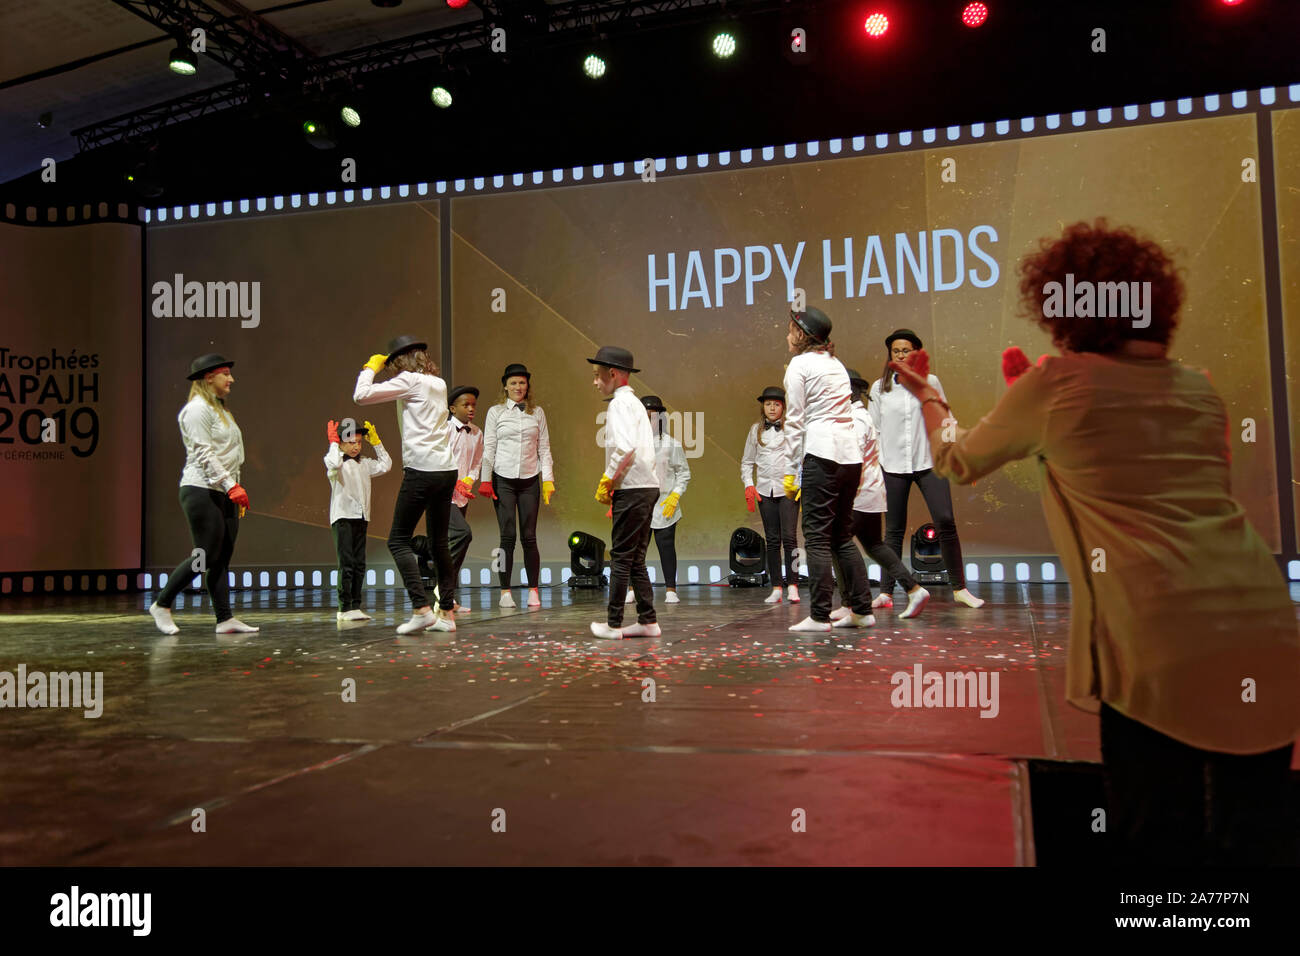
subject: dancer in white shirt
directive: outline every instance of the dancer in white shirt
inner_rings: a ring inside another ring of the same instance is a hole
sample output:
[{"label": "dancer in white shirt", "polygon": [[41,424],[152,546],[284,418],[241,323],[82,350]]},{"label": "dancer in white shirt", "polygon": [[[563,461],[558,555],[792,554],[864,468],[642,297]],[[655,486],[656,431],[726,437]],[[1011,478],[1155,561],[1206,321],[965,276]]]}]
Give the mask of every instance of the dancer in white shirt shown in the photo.
[{"label": "dancer in white shirt", "polygon": [[[920,338],[909,329],[898,329],[885,339],[887,356],[882,377],[871,385],[868,407],[881,441],[880,461],[886,489],[887,511],[885,541],[896,554],[901,554],[907,522],[908,502],[911,484],[918,484],[938,531],[940,548],[956,602],[974,608],[981,607],[984,601],[970,593],[966,586],[962,553],[955,522],[949,481],[933,473],[931,451],[920,402],[909,390],[897,386],[897,376],[888,364],[892,361],[905,362],[908,355],[923,348]],[[893,576],[882,566],[881,594],[873,602],[873,607],[892,607]],[[946,403],[946,396],[937,377],[929,374],[928,381]]]},{"label": "dancer in white shirt", "polygon": [[[663,570],[666,587],[665,603],[671,604],[680,603],[676,588],[677,560],[675,546],[676,527],[682,516],[678,503],[692,476],[681,444],[666,431],[665,407],[658,396],[645,396],[641,401],[646,410],[654,439],[656,477],[659,482],[659,497],[653,508],[651,527]],[[629,587],[625,600],[626,604],[634,603],[634,591]]]},{"label": "dancer in white shirt", "polygon": [[206,572],[206,585],[216,618],[216,634],[257,632],[258,628],[244,624],[232,615],[229,599],[228,570],[238,532],[239,521],[250,506],[249,496],[239,482],[244,456],[242,433],[225,404],[233,385],[232,362],[215,352],[194,358],[187,378],[192,382],[187,403],[177,417],[187,456],[180,481],[180,503],[189,524],[193,543],[198,553],[186,557],[176,568],[149,610],[159,630],[169,635],[179,632],[170,612],[173,602],[194,576]]},{"label": "dancer in white shirt", "polygon": [[[795,555],[800,502],[785,496],[782,483],[786,474],[798,474],[798,464],[792,461],[784,430],[786,399],[784,388],[769,385],[758,398],[761,409],[758,422],[749,429],[742,457],[741,470],[748,512],[759,511],[764,529],[767,572],[773,588],[764,603],[781,603],[783,580],[791,603],[799,603],[797,559]],[[783,548],[785,559],[783,579],[781,558]]]},{"label": "dancer in white shirt", "polygon": [[[474,498],[474,481],[480,470],[484,447],[484,434],[473,422],[480,390],[472,386],[459,386],[453,390],[449,398],[450,416],[448,423],[453,453],[458,468],[458,480],[453,493],[449,529],[449,546],[453,567],[453,578],[459,583],[461,569],[472,540],[472,532],[467,520],[468,502]],[[458,613],[465,609],[458,604],[455,609]]]},{"label": "dancer in white shirt", "polygon": [[[908,607],[897,616],[904,618],[916,617],[929,599],[929,592],[914,579],[898,555],[882,540],[882,515],[886,510],[886,493],[879,461],[879,443],[877,433],[864,401],[869,385],[855,369],[848,369],[853,395],[852,412],[855,430],[863,453],[862,477],[854,504],[852,532],[863,548],[891,579],[902,583],[909,596]],[[843,607],[832,613],[832,619],[846,615],[850,609]]]},{"label": "dancer in white shirt", "polygon": [[484,451],[481,465],[479,494],[495,501],[504,564],[499,576],[501,590],[500,607],[515,607],[511,587],[516,537],[516,517],[525,560],[525,571],[529,588],[528,607],[539,607],[540,554],[535,536],[540,500],[549,506],[555,488],[552,456],[545,412],[534,402],[531,386],[531,374],[523,364],[508,365],[502,376],[502,401],[488,410],[484,428]]},{"label": "dancer in white shirt", "polygon": [[[606,623],[592,622],[591,633],[600,638],[660,637],[645,557],[652,528],[652,512],[659,495],[660,483],[655,471],[654,439],[647,414],[628,383],[630,373],[636,373],[632,353],[619,347],[603,346],[587,361],[596,366],[593,385],[603,396],[610,397],[604,429],[605,469],[597,488],[595,500],[611,508],[612,525],[610,578]],[[630,583],[635,594],[638,624],[623,628],[624,592]]]},{"label": "dancer in white shirt", "polygon": [[[324,462],[331,489],[329,515],[338,561],[338,600],[337,623],[372,619],[360,609],[366,568],[366,543],[371,504],[371,478],[388,473],[392,464],[374,426],[368,420],[358,429],[354,419],[345,418],[339,421],[332,420],[327,423],[327,437],[330,444]],[[375,459],[360,458],[362,434],[374,448]]]},{"label": "dancer in white shirt", "polygon": [[[811,307],[801,312],[792,311],[786,340],[793,357],[787,368],[784,383],[787,399],[785,430],[794,461],[802,463],[801,483],[792,472],[782,479],[786,496],[803,498],[803,527],[812,595],[811,616],[791,627],[790,631],[829,632],[833,627],[858,627],[875,625],[865,564],[851,537],[853,506],[861,478],[862,454],[854,431],[851,412],[851,387],[846,369],[834,356],[834,344],[830,341],[831,321],[821,310]],[[837,558],[842,572],[841,593],[851,612],[831,622],[832,554]]]},{"label": "dancer in white shirt", "polygon": [[[388,546],[401,574],[413,606],[413,618],[396,629],[400,635],[422,630],[455,631],[455,584],[448,544],[449,511],[457,473],[447,426],[447,387],[427,351],[427,343],[413,336],[401,336],[391,342],[387,354],[372,355],[357,377],[353,400],[362,406],[396,400],[401,420],[403,479],[397,498]],[[440,608],[436,615],[430,606],[415,552],[412,547],[412,536],[420,518],[424,516],[438,582]],[[382,383],[373,382],[377,372],[386,367],[397,373]]]}]

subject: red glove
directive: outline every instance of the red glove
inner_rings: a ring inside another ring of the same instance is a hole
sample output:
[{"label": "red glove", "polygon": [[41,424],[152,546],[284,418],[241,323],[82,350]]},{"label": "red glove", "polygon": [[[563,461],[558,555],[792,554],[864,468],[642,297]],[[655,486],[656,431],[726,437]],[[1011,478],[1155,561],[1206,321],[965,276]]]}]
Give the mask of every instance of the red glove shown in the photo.
[{"label": "red glove", "polygon": [[751,513],[756,512],[756,503],[762,499],[754,486],[750,485],[745,488],[745,495],[747,503],[747,510]]},{"label": "red glove", "polygon": [[241,486],[236,484],[227,492],[229,499],[242,509],[246,509],[251,507],[248,495],[245,489]]},{"label": "red glove", "polygon": [[338,424],[336,421],[330,420],[327,424],[327,437],[330,443],[336,444],[340,442],[340,440],[337,428]]},{"label": "red glove", "polygon": [[606,517],[608,518],[612,518],[612,504],[611,504],[607,513]]},{"label": "red glove", "polygon": [[1023,350],[1016,346],[1011,346],[1002,352],[1002,373],[1006,383],[1009,387],[1022,375],[1031,368],[1029,361]]},{"label": "red glove", "polygon": [[499,499],[494,492],[491,481],[484,481],[480,483],[479,494],[485,497],[489,497],[495,501]]},{"label": "red glove", "polygon": [[917,374],[923,378],[929,375],[930,368],[928,355],[924,349],[912,351],[906,358],[906,364]]}]

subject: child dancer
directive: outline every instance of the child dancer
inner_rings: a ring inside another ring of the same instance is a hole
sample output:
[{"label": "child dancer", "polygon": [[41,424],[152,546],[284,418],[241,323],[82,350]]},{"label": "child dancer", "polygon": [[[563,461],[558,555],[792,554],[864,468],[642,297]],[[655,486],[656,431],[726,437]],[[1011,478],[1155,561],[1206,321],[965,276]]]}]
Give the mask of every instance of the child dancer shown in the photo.
[{"label": "child dancer", "polygon": [[784,495],[782,484],[785,474],[797,474],[797,465],[792,461],[784,430],[786,399],[784,388],[769,385],[757,399],[761,406],[760,420],[749,430],[742,458],[742,478],[749,513],[759,510],[764,528],[767,572],[774,588],[764,603],[780,603],[782,599],[782,574],[781,551],[785,553],[785,582],[790,603],[799,603],[798,574],[795,555],[800,503]]},{"label": "child dancer", "polygon": [[499,574],[501,593],[499,607],[516,607],[510,590],[513,569],[517,512],[529,588],[528,607],[541,607],[539,592],[540,554],[536,539],[536,528],[540,501],[548,505],[555,490],[552,456],[545,412],[534,400],[531,389],[531,374],[523,364],[507,365],[501,379],[503,388],[501,402],[489,409],[485,423],[479,494],[494,500],[500,533],[500,547],[504,555],[504,567]]},{"label": "child dancer", "polygon": [[[654,440],[656,473],[660,495],[654,506],[651,526],[663,569],[666,586],[666,604],[680,603],[676,590],[676,577],[677,561],[675,547],[676,526],[682,515],[678,503],[690,480],[691,476],[682,445],[666,431],[665,408],[659,396],[647,396],[641,400],[647,411]],[[626,605],[634,602],[634,592],[629,588],[625,601]]]},{"label": "child dancer", "polygon": [[[922,349],[921,339],[909,329],[897,329],[885,339],[887,358],[882,376],[870,388],[869,409],[880,439],[880,459],[886,489],[887,511],[885,541],[896,554],[900,553],[907,523],[908,500],[912,483],[919,487],[938,530],[940,546],[955,602],[974,608],[982,606],[984,601],[970,593],[966,586],[962,553],[955,522],[949,482],[933,472],[931,449],[919,400],[905,388],[896,387],[898,376],[890,366],[891,361],[905,362],[911,353]],[[873,607],[892,607],[893,579],[888,569],[882,566],[881,593],[873,603]],[[928,382],[946,403],[946,398],[938,378],[928,374]]]},{"label": "child dancer", "polygon": [[[479,472],[484,449],[483,433],[473,422],[479,390],[472,386],[461,386],[454,389],[449,396],[450,409],[449,428],[453,455],[458,468],[458,480],[453,493],[450,516],[448,542],[453,568],[453,579],[459,583],[461,569],[472,539],[472,532],[466,518],[468,501],[476,497],[473,490],[474,478]],[[467,610],[457,603],[453,609],[457,612]]]},{"label": "child dancer", "polygon": [[[603,396],[611,396],[604,429],[605,469],[595,495],[597,502],[611,506],[613,523],[611,541],[611,572],[608,596],[607,623],[593,622],[590,627],[593,635],[603,638],[658,636],[662,633],[657,623],[652,590],[644,559],[651,534],[652,511],[659,496],[660,483],[655,472],[654,440],[647,414],[628,383],[629,375],[640,371],[633,367],[633,354],[622,348],[603,345],[588,362],[596,366],[593,385]],[[623,593],[630,583],[635,593],[638,624],[621,628],[624,610]]]},{"label": "child dancer", "polygon": [[[786,341],[793,356],[783,380],[788,402],[784,429],[795,462],[802,461],[802,488],[792,472],[783,477],[783,486],[787,497],[803,496],[803,526],[812,590],[811,616],[788,629],[792,631],[829,632],[832,627],[858,627],[874,625],[865,564],[850,535],[854,500],[861,480],[862,456],[852,425],[850,384],[846,369],[834,356],[834,345],[829,339],[832,322],[821,310],[811,307],[802,312],[791,311]],[[841,590],[851,612],[832,623],[830,615],[832,595],[832,552],[838,559],[842,571]]]},{"label": "child dancer", "polygon": [[[401,417],[403,480],[397,497],[388,545],[413,603],[412,619],[396,629],[400,635],[422,630],[455,631],[455,585],[448,545],[448,528],[451,497],[457,476],[447,425],[447,387],[426,351],[428,344],[413,336],[400,336],[389,344],[388,353],[372,355],[358,375],[353,401],[365,405],[397,400]],[[431,609],[412,543],[412,533],[423,515],[438,577],[440,607],[436,615]],[[398,372],[382,384],[374,384],[375,373],[386,366]]]},{"label": "child dancer", "polygon": [[[864,400],[869,385],[856,370],[848,369],[854,402],[852,410],[854,426],[863,454],[862,478],[854,504],[852,532],[864,549],[891,578],[902,583],[909,594],[909,604],[899,617],[910,618],[917,616],[929,598],[929,592],[915,580],[897,554],[882,541],[882,514],[886,509],[886,493],[879,461],[878,437]],[[850,608],[843,607],[832,613],[832,620],[846,616]],[[870,598],[870,581],[868,577],[867,587]]]},{"label": "child dancer", "polygon": [[[339,432],[340,422],[332,420],[327,423],[327,436],[330,444],[324,462],[331,488],[329,515],[338,558],[338,602],[337,622],[371,620],[370,616],[360,610],[366,567],[366,543],[371,504],[371,478],[389,472],[392,460],[382,445],[375,427],[366,421],[358,433],[353,419],[342,419],[343,435]],[[375,451],[375,459],[360,459],[361,434],[365,435]]]}]

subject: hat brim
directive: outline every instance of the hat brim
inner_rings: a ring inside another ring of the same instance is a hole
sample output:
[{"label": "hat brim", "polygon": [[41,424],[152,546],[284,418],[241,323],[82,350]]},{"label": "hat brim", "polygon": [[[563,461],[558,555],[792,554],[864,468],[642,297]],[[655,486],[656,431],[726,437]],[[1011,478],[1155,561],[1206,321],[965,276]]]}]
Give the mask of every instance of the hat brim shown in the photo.
[{"label": "hat brim", "polygon": [[586,359],[590,364],[597,365],[603,365],[610,368],[614,368],[626,371],[630,373],[639,373],[640,369],[622,365],[615,364],[591,358]]},{"label": "hat brim", "polygon": [[222,368],[233,368],[234,361],[223,361],[192,372],[187,376],[187,380],[195,381],[201,378],[211,371]]},{"label": "hat brim", "polygon": [[404,353],[416,350],[428,350],[428,344],[424,342],[415,342],[407,345],[396,351],[389,354],[386,358],[386,363],[391,361],[394,358]]}]

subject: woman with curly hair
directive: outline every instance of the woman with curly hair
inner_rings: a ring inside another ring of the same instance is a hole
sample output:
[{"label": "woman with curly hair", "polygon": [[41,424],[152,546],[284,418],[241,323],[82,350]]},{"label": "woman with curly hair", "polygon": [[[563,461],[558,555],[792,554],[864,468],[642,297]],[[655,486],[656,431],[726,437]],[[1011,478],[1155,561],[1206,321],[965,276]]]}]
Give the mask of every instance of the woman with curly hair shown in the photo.
[{"label": "woman with curly hair", "polygon": [[[1287,587],[1271,553],[1230,493],[1225,406],[1204,371],[1186,368],[1167,355],[1183,301],[1183,285],[1173,262],[1158,244],[1101,220],[1069,226],[1060,238],[1048,238],[1021,264],[1021,305],[1048,332],[1061,354],[1030,366],[1018,349],[1011,352],[1010,388],[979,423],[940,440],[948,406],[926,380],[927,358],[923,350],[893,365],[901,383],[921,400],[938,473],[966,485],[1016,459],[1035,456],[1040,464],[1046,520],[1074,594],[1066,678],[1068,701],[1100,718],[1100,737],[1112,832],[1119,861],[1184,865],[1295,862],[1282,808],[1294,738],[1300,723],[1300,639]],[[1083,317],[1060,303],[1061,290],[1117,290],[1123,283],[1140,308]]]}]

